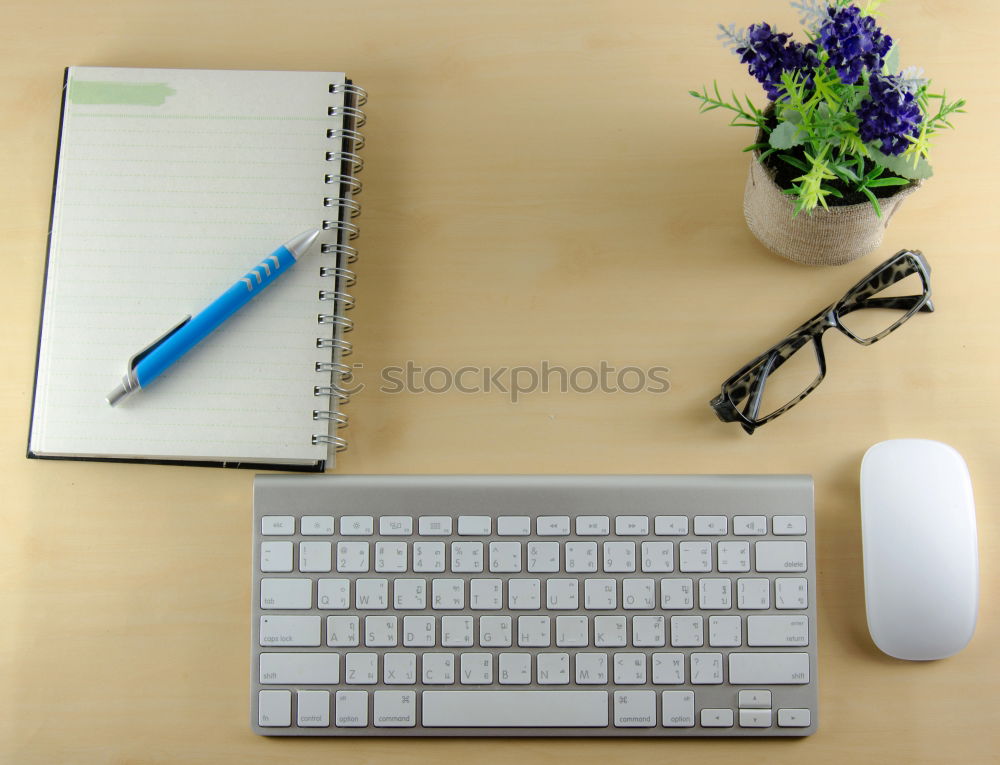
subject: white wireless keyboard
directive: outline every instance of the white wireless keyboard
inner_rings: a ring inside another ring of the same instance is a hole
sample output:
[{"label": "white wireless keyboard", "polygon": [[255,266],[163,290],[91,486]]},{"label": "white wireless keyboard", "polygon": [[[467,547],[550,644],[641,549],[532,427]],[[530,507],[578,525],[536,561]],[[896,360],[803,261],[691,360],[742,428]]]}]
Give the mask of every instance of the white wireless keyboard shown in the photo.
[{"label": "white wireless keyboard", "polygon": [[255,477],[251,661],[251,726],[258,734],[308,736],[805,736],[817,730],[817,679],[813,488],[809,476],[422,476],[274,476]]}]

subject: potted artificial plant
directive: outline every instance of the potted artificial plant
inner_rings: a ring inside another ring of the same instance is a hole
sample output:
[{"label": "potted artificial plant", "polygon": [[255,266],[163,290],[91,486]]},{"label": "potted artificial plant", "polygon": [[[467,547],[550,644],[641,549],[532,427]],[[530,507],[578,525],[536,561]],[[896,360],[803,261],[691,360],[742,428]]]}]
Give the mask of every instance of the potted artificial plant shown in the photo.
[{"label": "potted artificial plant", "polygon": [[932,175],[928,157],[932,135],[951,126],[949,116],[963,111],[964,100],[949,101],[945,95],[932,93],[921,69],[899,70],[899,48],[877,23],[873,14],[877,0],[862,9],[845,0],[801,0],[790,4],[799,11],[808,42],[800,42],[762,22],[743,30],[719,25],[721,38],[765,89],[769,103],[760,109],[747,98],[724,98],[717,87],[689,92],[701,102],[701,112],[723,108],[734,113],[730,125],[755,128],[757,140],[743,150],[754,153],[744,197],[744,213],[750,230],[768,249],[798,262],[829,265],[845,263],[872,252],[881,242],[885,226],[903,200]]}]

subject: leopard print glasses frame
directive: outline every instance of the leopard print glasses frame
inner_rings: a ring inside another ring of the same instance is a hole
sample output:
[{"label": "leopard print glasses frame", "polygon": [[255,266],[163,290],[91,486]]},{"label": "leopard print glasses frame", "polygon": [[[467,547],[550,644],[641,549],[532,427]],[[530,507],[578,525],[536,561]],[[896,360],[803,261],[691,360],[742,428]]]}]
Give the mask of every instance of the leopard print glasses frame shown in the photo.
[{"label": "leopard print glasses frame", "polygon": [[[748,434],[795,406],[821,383],[827,373],[822,338],[827,329],[836,328],[861,345],[868,346],[886,337],[917,312],[933,312],[930,282],[930,267],[922,253],[914,250],[901,250],[862,279],[838,301],[818,313],[794,331],[786,338],[752,360],[723,383],[721,393],[709,403],[723,422],[739,422]],[[782,406],[762,415],[760,409],[768,378],[797,351],[812,341],[819,373],[807,387]],[[887,314],[892,323],[872,335],[849,329],[841,320],[848,314],[867,309],[891,310],[897,315]],[[918,274],[922,287],[922,294],[889,297],[878,294],[914,274]]]}]

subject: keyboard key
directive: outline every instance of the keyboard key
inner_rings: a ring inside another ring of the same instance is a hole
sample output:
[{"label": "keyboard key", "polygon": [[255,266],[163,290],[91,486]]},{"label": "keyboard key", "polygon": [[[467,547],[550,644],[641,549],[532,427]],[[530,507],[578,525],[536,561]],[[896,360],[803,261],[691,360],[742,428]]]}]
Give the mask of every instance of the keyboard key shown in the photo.
[{"label": "keyboard key", "polygon": [[493,683],[492,653],[461,653],[460,658],[460,683],[467,685],[487,685]]},{"label": "keyboard key", "polygon": [[724,708],[702,708],[700,715],[700,722],[703,727],[733,727],[734,723],[734,713],[732,709]]},{"label": "keyboard key", "polygon": [[290,535],[294,534],[294,516],[263,516],[261,519],[261,531],[262,535]]},{"label": "keyboard key", "polygon": [[539,579],[531,579],[513,578],[508,581],[508,607],[512,610],[538,610],[541,606],[541,584]]},{"label": "keyboard key", "polygon": [[303,646],[320,646],[321,617],[312,615],[306,616],[269,615],[260,617],[260,630],[259,642],[261,646],[278,646],[282,647]]},{"label": "keyboard key", "polygon": [[709,617],[709,645],[715,647],[739,647],[742,643],[742,617],[737,615],[728,615],[724,616],[714,615]]},{"label": "keyboard key", "polygon": [[565,557],[565,569],[567,573],[592,573],[598,570],[597,542],[567,542],[564,549]]},{"label": "keyboard key", "polygon": [[422,680],[424,684],[432,685],[447,684],[453,684],[455,680],[454,676],[455,670],[455,658],[453,653],[427,653],[422,656]]},{"label": "keyboard key", "polygon": [[652,683],[657,684],[684,684],[685,657],[683,653],[657,653],[652,654]]},{"label": "keyboard key", "polygon": [[762,515],[756,515],[754,516],[734,516],[733,521],[733,534],[740,536],[750,536],[763,535],[767,533],[767,528],[766,517]]},{"label": "keyboard key", "polygon": [[484,546],[482,541],[457,541],[451,543],[451,571],[457,573],[481,573],[484,569]]},{"label": "keyboard key", "polygon": [[777,720],[778,726],[783,727],[808,727],[811,723],[811,713],[809,709],[791,708],[778,709]]},{"label": "keyboard key", "polygon": [[656,704],[655,691],[614,691],[614,723],[616,727],[639,727],[648,728],[656,726]]},{"label": "keyboard key", "polygon": [[350,579],[319,579],[317,583],[318,595],[317,595],[319,609],[348,609],[350,605]]},{"label": "keyboard key", "polygon": [[750,544],[746,541],[719,541],[717,547],[717,553],[718,559],[717,563],[718,571],[723,572],[750,572]]},{"label": "keyboard key", "polygon": [[569,683],[569,655],[565,653],[546,653],[538,653],[536,658],[537,670],[537,682],[541,685],[563,685]]},{"label": "keyboard key", "polygon": [[445,542],[438,542],[418,541],[413,543],[413,571],[417,573],[430,573],[443,572],[445,568]]},{"label": "keyboard key", "polygon": [[805,646],[809,644],[809,638],[808,615],[752,615],[747,618],[747,645],[757,647],[792,646]]},{"label": "keyboard key", "polygon": [[333,516],[302,516],[300,522],[301,533],[305,536],[314,535],[332,535],[334,532],[334,520]]},{"label": "keyboard key", "polygon": [[775,606],[779,609],[805,609],[808,605],[808,587],[806,578],[780,578],[775,578]]},{"label": "keyboard key", "polygon": [[635,685],[646,684],[646,655],[642,653],[615,653],[614,658],[614,684],[625,685],[631,684]]},{"label": "keyboard key", "polygon": [[530,534],[531,524],[531,519],[527,516],[502,516],[497,519],[497,534],[500,536],[526,536]]},{"label": "keyboard key", "polygon": [[304,573],[308,572],[315,573],[329,573],[332,569],[332,543],[325,541],[315,541],[307,542],[299,542],[299,570]]},{"label": "keyboard key", "polygon": [[727,609],[732,608],[731,591],[732,585],[731,580],[720,578],[701,578],[699,582],[699,608],[704,610]]},{"label": "keyboard key", "polygon": [[330,727],[330,693],[325,690],[299,690],[297,694],[297,724],[301,727]]},{"label": "keyboard key", "polygon": [[543,542],[528,542],[527,547],[527,568],[528,572],[547,573],[560,572],[559,563],[560,557],[559,552],[560,546],[558,542],[550,541]]},{"label": "keyboard key", "polygon": [[649,524],[648,517],[644,516],[617,516],[615,520],[615,534],[621,536],[643,536],[649,534]]},{"label": "keyboard key", "polygon": [[382,516],[379,521],[379,533],[383,536],[407,536],[412,534],[412,518],[407,516]]},{"label": "keyboard key", "polygon": [[740,709],[739,714],[739,722],[741,727],[765,728],[771,726],[772,722],[772,713],[770,709]]},{"label": "keyboard key", "polygon": [[339,683],[339,653],[285,653],[265,652],[260,655],[259,679],[262,684],[281,684],[292,685],[313,684],[326,685]]},{"label": "keyboard key", "polygon": [[740,708],[771,708],[772,702],[771,691],[767,690],[740,690],[738,696],[738,700]]},{"label": "keyboard key", "polygon": [[546,607],[550,610],[576,610],[579,606],[579,599],[578,595],[579,581],[575,579],[549,579],[546,583]]},{"label": "keyboard key", "polygon": [[719,536],[727,534],[728,530],[728,520],[726,516],[716,515],[694,517],[694,531],[695,535],[704,535]]},{"label": "keyboard key", "polygon": [[762,653],[729,653],[729,679],[732,684],[739,685],[804,684],[809,683],[809,653]]},{"label": "keyboard key", "polygon": [[263,578],[261,582],[261,608],[272,609],[309,609],[312,605],[312,581],[307,579],[273,578]]},{"label": "keyboard key", "polygon": [[393,607],[398,610],[411,610],[424,609],[426,605],[426,579],[395,579],[393,583]]},{"label": "keyboard key", "polygon": [[469,616],[443,616],[441,627],[441,643],[443,647],[470,647],[474,645],[473,636],[473,618]]},{"label": "keyboard key", "polygon": [[464,579],[432,579],[432,608],[438,610],[459,610],[465,607]]},{"label": "keyboard key", "polygon": [[407,542],[395,541],[381,541],[375,543],[375,572],[402,573],[407,571]]},{"label": "keyboard key", "polygon": [[661,693],[662,723],[663,727],[693,727],[695,723],[694,702],[694,693],[690,691],[664,691]]},{"label": "keyboard key", "polygon": [[417,659],[415,653],[393,653],[385,653],[383,660],[383,682],[388,685],[414,685],[417,679],[416,672]]},{"label": "keyboard key", "polygon": [[481,610],[498,610],[502,608],[503,602],[503,592],[502,579],[471,579],[470,584],[470,608]]},{"label": "keyboard key", "polygon": [[772,519],[772,531],[774,535],[804,535],[806,532],[806,518],[802,515],[775,515]]},{"label": "keyboard key", "polygon": [[522,571],[521,558],[521,543],[510,541],[490,542],[489,548],[490,564],[490,571],[498,573],[516,573]]},{"label": "keyboard key", "polygon": [[287,727],[291,725],[291,692],[287,690],[263,690],[258,692],[258,724],[262,727]]},{"label": "keyboard key", "polygon": [[680,572],[700,573],[712,571],[712,543],[704,541],[679,542]]},{"label": "keyboard key", "polygon": [[337,572],[367,572],[369,568],[369,543],[360,541],[342,541],[337,543]]},{"label": "keyboard key", "polygon": [[345,671],[344,682],[348,684],[374,684],[378,682],[378,657],[376,653],[366,653],[350,652],[345,655]]},{"label": "keyboard key", "polygon": [[289,541],[266,541],[261,543],[260,570],[265,573],[291,572],[293,568],[293,543]]},{"label": "keyboard key", "polygon": [[536,533],[540,536],[565,536],[570,534],[570,520],[568,516],[539,516],[536,521]]},{"label": "keyboard key", "polygon": [[608,680],[607,654],[601,653],[577,653],[575,657],[576,680],[577,684],[606,684]]},{"label": "keyboard key", "polygon": [[654,519],[654,534],[661,536],[665,535],[672,536],[682,536],[687,535],[689,526],[687,516],[656,516]]},{"label": "keyboard key", "polygon": [[365,578],[356,580],[355,585],[356,596],[355,601],[355,607],[360,610],[378,610],[388,608],[388,579],[371,579]]},{"label": "keyboard key", "polygon": [[607,516],[577,516],[575,524],[576,534],[580,536],[605,536],[610,534],[610,518]]},{"label": "keyboard key", "polygon": [[374,522],[372,516],[343,516],[340,521],[341,535],[345,536],[354,535],[372,535],[374,531]]},{"label": "keyboard key", "polygon": [[627,578],[622,581],[622,606],[628,610],[650,610],[655,608],[655,579],[633,579]]},{"label": "keyboard key", "polygon": [[737,608],[748,610],[754,609],[763,610],[770,608],[770,583],[768,579],[754,578],[739,578],[737,582]]},{"label": "keyboard key", "polygon": [[626,635],[626,616],[597,616],[594,618],[595,632],[594,645],[598,647],[623,647],[627,646]]},{"label": "keyboard key", "polygon": [[549,616],[518,616],[518,646],[523,647],[547,647],[551,646],[550,621]]},{"label": "keyboard key", "polygon": [[435,620],[434,616],[412,615],[403,616],[403,645],[409,647],[433,647],[435,643]]},{"label": "keyboard key", "polygon": [[459,516],[457,526],[459,535],[466,536],[485,536],[490,534],[492,529],[492,519],[488,516]]},{"label": "keyboard key", "polygon": [[635,542],[627,541],[610,541],[603,543],[603,570],[608,573],[621,572],[634,572],[636,568],[636,555]]},{"label": "keyboard key", "polygon": [[617,608],[617,586],[614,579],[586,579],[584,585],[584,607],[588,610],[608,610]]},{"label": "keyboard key", "polygon": [[661,593],[661,608],[668,610],[685,610],[692,609],[694,602],[693,598],[694,586],[692,579],[660,579]]},{"label": "keyboard key", "polygon": [[588,647],[588,618],[584,616],[561,615],[556,617],[556,645],[560,647]]},{"label": "keyboard key", "polygon": [[609,721],[608,693],[603,691],[535,690],[519,690],[508,689],[496,691],[424,691],[422,695],[422,720],[425,727],[606,727]]},{"label": "keyboard key", "polygon": [[694,616],[680,616],[676,615],[670,617],[671,631],[671,646],[676,647],[698,647],[704,645],[703,624],[703,619],[700,615]]},{"label": "keyboard key", "polygon": [[327,621],[327,645],[333,647],[355,647],[360,645],[360,620],[358,616],[328,616]]},{"label": "keyboard key", "polygon": [[335,723],[337,727],[366,727],[368,723],[368,691],[337,691],[335,695]]},{"label": "keyboard key", "polygon": [[531,653],[500,653],[499,658],[499,683],[505,685],[523,685],[530,684],[532,679],[531,668]]},{"label": "keyboard key", "polygon": [[721,684],[723,680],[723,653],[707,653],[698,652],[690,654],[691,684]]},{"label": "keyboard key", "polygon": [[674,568],[673,553],[673,542],[666,541],[641,542],[642,571],[648,573],[672,572]]},{"label": "keyboard key", "polygon": [[452,534],[452,518],[447,516],[423,516],[418,519],[418,534],[422,536],[448,536]]},{"label": "keyboard key", "polygon": [[506,616],[484,616],[479,619],[480,633],[479,644],[483,647],[510,647],[512,643],[512,617]]},{"label": "keyboard key", "polygon": [[416,723],[416,706],[415,693],[411,691],[395,691],[382,690],[373,692],[374,704],[373,722],[376,727],[414,727]]},{"label": "keyboard key", "polygon": [[755,542],[755,570],[759,572],[776,572],[805,571],[807,566],[806,541],[761,541]]},{"label": "keyboard key", "polygon": [[368,615],[364,619],[365,643],[366,647],[393,647],[397,645],[397,616],[376,616]]}]

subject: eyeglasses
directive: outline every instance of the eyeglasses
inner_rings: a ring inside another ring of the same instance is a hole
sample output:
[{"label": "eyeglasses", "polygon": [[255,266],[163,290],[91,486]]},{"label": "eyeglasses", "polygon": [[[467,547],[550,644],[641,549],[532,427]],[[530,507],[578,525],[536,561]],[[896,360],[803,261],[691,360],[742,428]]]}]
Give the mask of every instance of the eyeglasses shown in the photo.
[{"label": "eyeglasses", "polygon": [[862,279],[837,302],[815,315],[784,339],[745,365],[722,385],[722,392],[709,403],[723,422],[739,422],[748,434],[792,408],[814,390],[827,374],[821,336],[829,329],[836,328],[861,345],[868,346],[884,338],[918,312],[933,312],[930,283],[930,267],[920,251],[901,250]]}]

